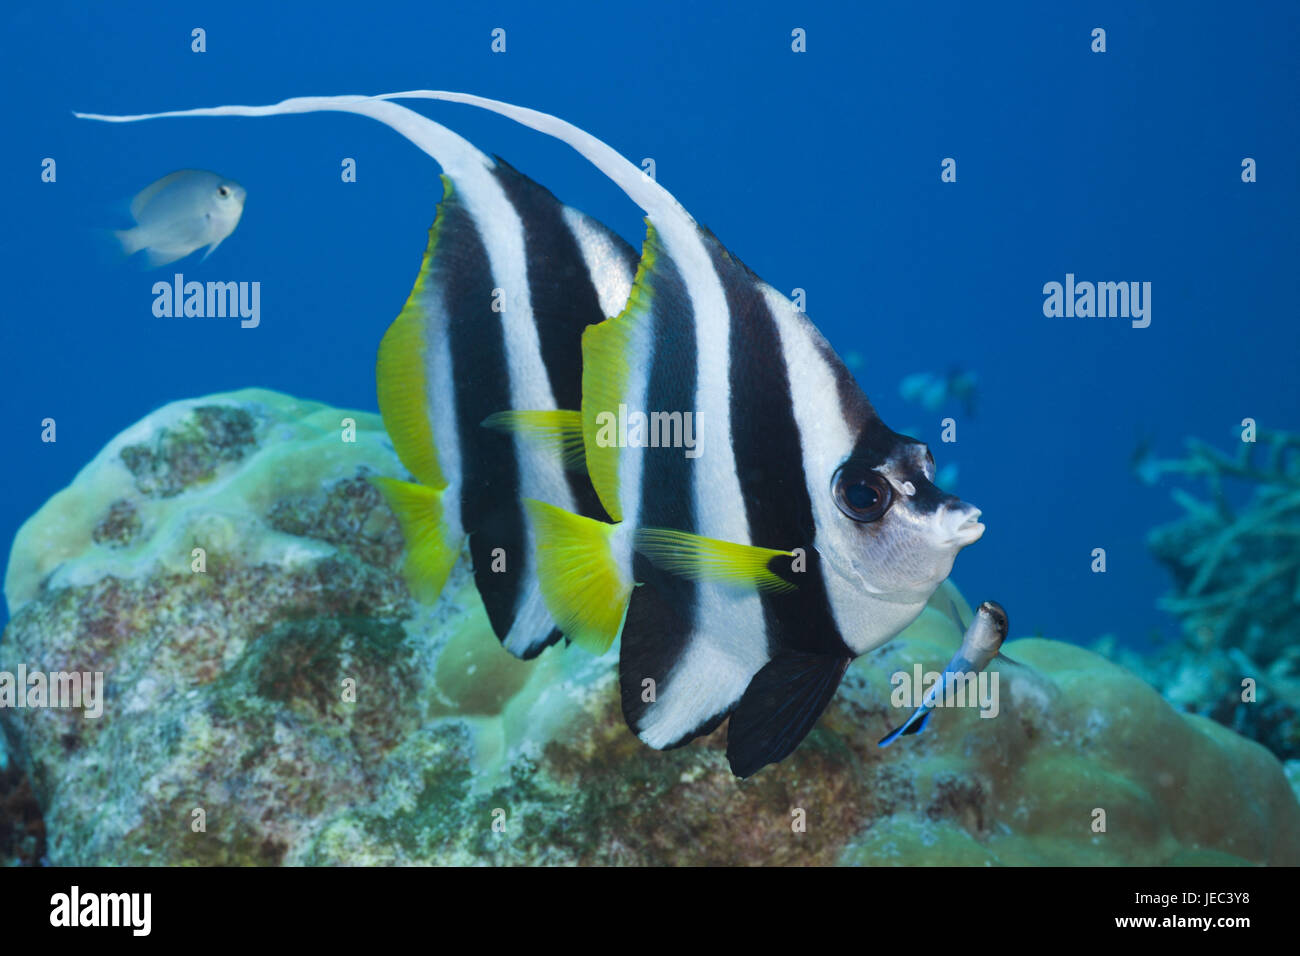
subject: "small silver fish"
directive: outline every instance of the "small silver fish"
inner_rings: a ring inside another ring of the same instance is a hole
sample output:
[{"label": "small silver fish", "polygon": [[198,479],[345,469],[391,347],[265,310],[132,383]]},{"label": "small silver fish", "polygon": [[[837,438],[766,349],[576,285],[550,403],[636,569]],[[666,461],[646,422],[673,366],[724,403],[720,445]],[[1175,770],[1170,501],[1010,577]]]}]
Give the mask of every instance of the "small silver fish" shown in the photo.
[{"label": "small silver fish", "polygon": [[212,172],[200,170],[178,170],[145,187],[132,201],[129,211],[137,224],[134,228],[113,232],[125,255],[130,256],[143,250],[148,268],[160,267],[188,255],[203,246],[207,246],[204,259],[236,228],[244,209],[246,190],[237,182]]},{"label": "small silver fish", "polygon": [[945,667],[940,681],[926,693],[921,706],[916,709],[906,722],[880,740],[879,746],[886,747],[901,735],[919,733],[923,730],[936,703],[952,681],[960,675],[980,673],[997,655],[1008,633],[1008,618],[1003,608],[995,602],[987,601],[980,605],[965,634],[960,648]]}]

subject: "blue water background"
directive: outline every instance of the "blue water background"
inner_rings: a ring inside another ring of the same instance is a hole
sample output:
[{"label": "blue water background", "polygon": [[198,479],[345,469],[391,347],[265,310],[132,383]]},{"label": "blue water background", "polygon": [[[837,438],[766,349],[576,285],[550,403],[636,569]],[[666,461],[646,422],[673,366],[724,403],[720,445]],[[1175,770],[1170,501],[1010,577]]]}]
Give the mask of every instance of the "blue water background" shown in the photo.
[{"label": "blue water background", "polygon": [[[785,291],[807,289],[809,312],[839,351],[861,353],[860,379],[886,421],[929,441],[940,464],[960,462],[959,493],[984,508],[988,531],[959,557],[953,578],[970,599],[996,598],[1007,606],[1015,635],[1038,633],[1086,643],[1105,632],[1136,645],[1177,625],[1154,606],[1168,584],[1143,542],[1149,528],[1178,514],[1167,487],[1138,484],[1128,467],[1135,440],[1154,434],[1157,453],[1176,453],[1185,435],[1230,447],[1247,415],[1266,427],[1297,428],[1297,3],[4,4],[3,541],[119,432],[165,402],[248,386],[374,410],[373,352],[412,284],[438,194],[436,166],[391,130],[339,113],[274,119],[184,119],[121,127],[75,120],[71,111],[134,112],[426,87],[460,89],[540,108],[584,126],[636,161],[654,157],[659,180],[758,274]],[[159,273],[104,268],[87,256],[84,227],[100,222],[113,201],[182,166],[226,173],[249,190],[242,225],[206,263],[195,256]],[[570,150],[499,118],[454,105],[416,105],[640,244],[641,216],[627,199]],[[230,321],[154,319],[150,287],[161,276],[262,282],[262,322],[254,331]],[[1046,319],[1041,286],[1070,272],[1085,280],[1138,280],[1153,284],[1151,327],[1134,330],[1122,319]],[[901,401],[897,384],[908,372],[972,369],[980,378],[980,410],[931,413]],[[939,443],[939,418],[957,412],[959,442]],[[358,160],[358,183],[340,182],[340,159]],[[58,420],[57,444],[41,444],[40,420]],[[940,160],[958,160],[958,182],[940,183]],[[190,52],[190,29],[207,29],[207,53]],[[1258,160],[1259,182],[1239,179],[1242,157]],[[806,29],[808,53],[791,53],[791,29]],[[1090,573],[1091,549],[1104,547],[1107,574]],[[40,182],[40,160],[57,160],[55,184]],[[1105,27],[1109,50],[1090,51],[1093,27]],[[494,54],[492,28],[506,28],[507,52]]]}]

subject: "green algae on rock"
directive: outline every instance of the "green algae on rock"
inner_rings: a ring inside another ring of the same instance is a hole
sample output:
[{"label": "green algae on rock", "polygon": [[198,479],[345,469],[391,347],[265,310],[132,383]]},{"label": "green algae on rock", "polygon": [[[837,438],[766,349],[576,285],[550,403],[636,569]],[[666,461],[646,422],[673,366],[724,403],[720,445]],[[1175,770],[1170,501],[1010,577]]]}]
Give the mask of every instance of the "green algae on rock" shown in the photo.
[{"label": "green algae on rock", "polygon": [[[25,525],[15,541],[5,592],[13,618],[0,644],[0,669],[104,671],[108,700],[98,721],[62,710],[0,710],[13,752],[44,814],[48,859],[57,864],[925,864],[1300,863],[1300,810],[1280,764],[1263,748],[1201,718],[1181,715],[1132,674],[1079,647],[1029,639],[1006,648],[1023,666],[1000,666],[1000,715],[983,720],[972,709],[938,711],[925,733],[882,751],[875,742],[899,717],[890,703],[890,675],[914,667],[939,670],[961,638],[947,615],[931,608],[899,639],[854,663],[824,718],[795,754],[744,782],[731,777],[725,757],[725,728],[687,747],[661,753],[644,747],[623,725],[615,678],[616,651],[600,658],[557,646],[529,663],[510,658],[493,638],[468,572],[460,566],[436,606],[411,601],[401,575],[401,532],[367,475],[405,477],[376,416],[251,390],[168,405],[121,435]],[[944,607],[961,597],[946,585],[934,602]],[[195,571],[193,549],[204,548],[205,569]],[[1097,810],[1105,811],[1106,832],[1093,832]],[[355,442],[342,440],[348,418],[355,422]]]}]

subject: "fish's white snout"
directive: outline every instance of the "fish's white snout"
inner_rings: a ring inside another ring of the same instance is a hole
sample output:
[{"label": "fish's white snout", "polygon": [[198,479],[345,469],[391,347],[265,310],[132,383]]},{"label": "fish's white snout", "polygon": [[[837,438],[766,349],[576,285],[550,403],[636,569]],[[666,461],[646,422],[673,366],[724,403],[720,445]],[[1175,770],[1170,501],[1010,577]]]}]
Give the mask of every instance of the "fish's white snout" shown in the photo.
[{"label": "fish's white snout", "polygon": [[942,526],[951,544],[960,549],[975,542],[984,534],[985,526],[978,520],[982,513],[980,508],[955,500],[953,504],[944,504]]}]

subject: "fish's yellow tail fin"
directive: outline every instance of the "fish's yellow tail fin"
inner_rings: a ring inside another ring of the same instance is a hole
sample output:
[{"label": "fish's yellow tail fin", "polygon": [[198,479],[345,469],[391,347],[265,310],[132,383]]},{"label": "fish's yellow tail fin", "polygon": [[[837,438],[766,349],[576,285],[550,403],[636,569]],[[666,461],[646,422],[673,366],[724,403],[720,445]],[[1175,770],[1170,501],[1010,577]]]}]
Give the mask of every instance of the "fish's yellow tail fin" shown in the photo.
[{"label": "fish's yellow tail fin", "polygon": [[612,546],[612,538],[618,526],[578,515],[533,499],[524,499],[536,535],[538,576],[543,597],[556,624],[569,639],[591,653],[600,654],[609,649],[621,630],[632,588],[632,581],[620,568]]},{"label": "fish's yellow tail fin", "polygon": [[411,594],[422,603],[431,603],[438,598],[461,551],[462,541],[455,540],[444,519],[443,492],[423,485],[385,477],[370,477],[371,483],[381,491],[399,521],[407,547],[403,570]]}]

